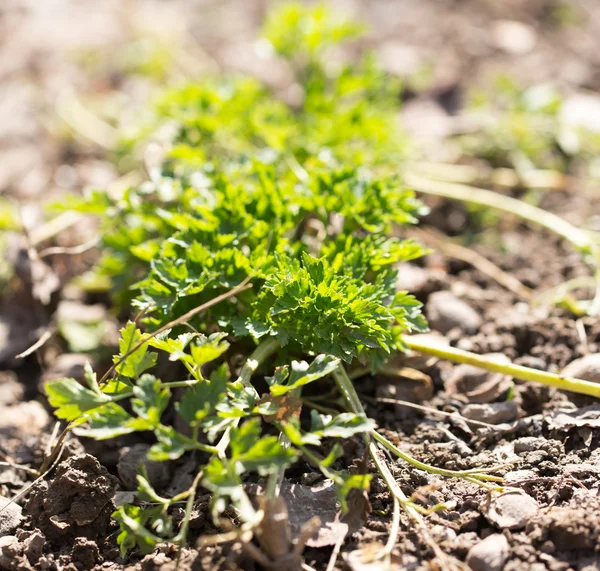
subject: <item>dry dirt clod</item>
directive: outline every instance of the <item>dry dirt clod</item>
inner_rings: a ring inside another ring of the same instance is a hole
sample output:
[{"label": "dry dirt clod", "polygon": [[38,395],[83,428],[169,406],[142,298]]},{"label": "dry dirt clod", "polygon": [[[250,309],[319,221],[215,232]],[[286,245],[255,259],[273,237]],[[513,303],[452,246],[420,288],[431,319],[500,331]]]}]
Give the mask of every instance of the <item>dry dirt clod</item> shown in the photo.
[{"label": "dry dirt clod", "polygon": [[495,497],[488,501],[485,507],[485,515],[491,523],[502,529],[522,529],[531,519],[537,512],[539,507],[536,500],[521,490],[511,490]]},{"label": "dry dirt clod", "polygon": [[32,532],[28,532],[29,534],[27,538],[23,541],[24,553],[27,558],[32,565],[35,565],[43,555],[43,550],[46,543],[46,539],[43,533],[37,529]]},{"label": "dry dirt clod", "polygon": [[143,464],[147,472],[148,478],[152,486],[157,490],[163,490],[171,481],[171,470],[168,462],[154,462],[147,459],[147,456],[150,446],[141,443],[128,448],[124,449],[119,459],[117,467],[118,473],[122,483],[127,490],[137,490],[137,479],[138,467]]},{"label": "dry dirt clod", "polygon": [[471,548],[467,556],[466,562],[473,571],[501,571],[509,555],[509,545],[505,536],[501,534],[494,534],[489,536]]},{"label": "dry dirt clod", "polygon": [[39,482],[33,488],[26,506],[26,512],[31,518],[32,524],[37,527],[50,539],[60,540],[69,537],[106,537],[111,521],[111,514],[114,509],[112,501],[118,482],[94,457],[86,454],[73,456],[60,463],[52,480]]},{"label": "dry dirt clod", "polygon": [[518,406],[514,400],[496,403],[478,404],[469,404],[464,407],[461,412],[464,417],[468,419],[491,424],[500,424],[514,421],[518,416]]},{"label": "dry dirt clod", "polygon": [[469,333],[474,333],[479,329],[483,322],[481,317],[478,312],[474,309],[465,301],[459,298],[449,291],[440,291],[434,293],[430,296],[426,306],[426,312],[431,328],[441,332],[446,333],[455,328],[458,328]]},{"label": "dry dirt clod", "polygon": [[8,536],[10,534],[17,528],[23,519],[22,508],[15,503],[11,503],[9,499],[4,497],[0,496],[0,537]]},{"label": "dry dirt clod", "polygon": [[0,569],[5,570],[12,570],[17,564],[26,563],[23,561],[17,561],[17,558],[21,557],[19,541],[17,537],[12,535],[7,535],[0,538]]},{"label": "dry dirt clod", "polygon": [[[597,548],[600,535],[600,518],[597,511],[579,507],[569,506],[567,507],[553,508],[549,513],[545,514],[538,520],[528,527],[529,532],[537,529],[542,538],[548,537],[560,551],[571,551]],[[599,502],[591,499],[592,506],[599,507]]]},{"label": "dry dirt clod", "polygon": [[86,570],[87,569],[92,569],[100,560],[100,555],[98,547],[94,541],[81,537],[76,537],[73,543],[72,556],[72,561],[78,569]]}]

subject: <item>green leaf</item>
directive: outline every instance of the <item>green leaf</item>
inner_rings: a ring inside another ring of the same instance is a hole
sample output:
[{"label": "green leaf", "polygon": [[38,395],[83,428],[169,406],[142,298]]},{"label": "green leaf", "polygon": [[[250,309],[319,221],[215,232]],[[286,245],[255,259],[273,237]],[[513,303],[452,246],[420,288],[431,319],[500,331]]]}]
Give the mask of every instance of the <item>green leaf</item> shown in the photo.
[{"label": "green leaf", "polygon": [[281,423],[281,427],[283,432],[293,445],[300,447],[306,445],[313,445],[317,446],[321,444],[321,439],[318,435],[311,433],[302,433],[298,424],[292,421]]},{"label": "green leaf", "polygon": [[139,467],[140,474],[139,472],[136,477],[138,485],[137,490],[139,493],[138,497],[142,501],[158,503],[168,506],[170,501],[166,498],[161,497],[154,489],[150,483],[149,480],[145,464],[141,463]]},{"label": "green leaf", "polygon": [[161,425],[155,430],[155,434],[159,442],[151,447],[147,458],[153,461],[160,461],[175,460],[181,457],[185,452],[199,448],[198,443],[178,432],[172,427]]},{"label": "green leaf", "polygon": [[200,381],[184,392],[180,400],[176,405],[177,411],[188,424],[195,425],[211,414],[213,414],[218,403],[222,401],[228,384],[227,376],[213,375],[210,380]]},{"label": "green leaf", "polygon": [[172,330],[167,330],[161,334],[156,336],[148,341],[148,345],[168,353],[170,361],[178,361],[178,360],[191,362],[191,357],[185,351],[190,342],[198,335],[195,333],[185,333],[174,338],[168,337]]},{"label": "green leaf", "polygon": [[102,393],[98,384],[97,377],[96,373],[93,370],[91,365],[88,360],[84,366],[84,379],[89,388],[94,392],[98,394]]},{"label": "green leaf", "polygon": [[290,391],[320,379],[332,373],[339,366],[339,359],[329,355],[318,355],[310,365],[304,361],[293,361],[291,367],[291,372],[286,384],[273,384],[278,381],[272,381],[270,388],[271,393],[275,396],[279,396],[285,394]]},{"label": "green leaf", "polygon": [[348,494],[353,490],[369,490],[370,485],[373,475],[371,474],[355,474],[341,473],[337,472],[337,480],[336,495],[341,505],[343,513],[347,513],[348,509],[347,500]]},{"label": "green leaf", "polygon": [[158,426],[162,414],[168,405],[170,398],[170,392],[168,388],[163,388],[161,381],[149,374],[145,374],[140,377],[137,384],[133,389],[134,398],[131,401],[133,411],[141,418],[147,421],[153,427]]},{"label": "green leaf", "polygon": [[102,406],[111,401],[110,397],[105,395],[85,388],[79,382],[72,378],[63,378],[58,380],[49,382],[44,385],[44,389],[48,397],[50,405],[55,409],[55,413],[58,418],[70,421],[75,420],[83,414]]},{"label": "green leaf", "polygon": [[[117,373],[130,378],[137,378],[145,371],[152,367],[156,364],[157,354],[152,352],[148,353],[148,346],[145,342],[144,344],[127,356],[116,368]],[[144,338],[134,322],[129,321],[125,327],[121,329],[121,338],[119,341],[120,355],[113,358],[116,364]]]},{"label": "green leaf", "polygon": [[116,396],[132,392],[134,385],[130,379],[120,375],[118,375],[107,382],[102,386],[101,391],[104,395]]},{"label": "green leaf", "polygon": [[137,546],[142,554],[147,554],[152,552],[158,543],[162,542],[162,538],[152,533],[145,527],[149,521],[154,519],[159,516],[162,506],[158,506],[158,508],[144,509],[138,506],[126,505],[118,508],[111,516],[119,523],[121,532],[117,537],[117,542],[119,545],[122,556],[125,556],[127,552]]},{"label": "green leaf", "polygon": [[245,422],[240,428],[232,430],[230,443],[231,459],[235,466],[238,473],[243,473],[247,471],[256,471],[262,475],[266,475],[291,464],[297,457],[296,451],[290,448],[284,448],[275,436],[260,436],[260,419],[256,418]]},{"label": "green leaf", "polygon": [[207,339],[205,336],[201,336],[191,347],[191,354],[194,363],[199,367],[216,359],[226,352],[229,347],[229,343],[223,339],[228,335],[225,333],[217,333],[210,335]]},{"label": "green leaf", "polygon": [[76,427],[73,431],[78,436],[92,438],[96,440],[105,440],[125,435],[140,430],[149,430],[152,428],[148,423],[144,426],[140,424],[139,419],[135,419],[130,415],[120,406],[115,403],[108,403],[90,414],[89,413],[87,425]]},{"label": "green leaf", "polygon": [[364,415],[360,415],[352,413],[342,413],[334,417],[319,414],[316,410],[311,410],[311,419],[312,423],[311,432],[321,437],[338,438],[349,438],[357,434],[368,432],[375,429],[375,422]]}]

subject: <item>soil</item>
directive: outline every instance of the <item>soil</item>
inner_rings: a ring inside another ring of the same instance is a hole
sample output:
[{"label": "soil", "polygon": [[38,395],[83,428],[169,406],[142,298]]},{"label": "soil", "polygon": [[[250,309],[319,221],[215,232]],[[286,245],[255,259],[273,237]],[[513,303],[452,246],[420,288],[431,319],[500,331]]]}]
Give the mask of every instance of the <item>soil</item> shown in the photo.
[{"label": "soil", "polygon": [[[440,478],[389,460],[395,478],[408,497],[416,493],[425,508],[445,502],[449,509],[425,517],[432,537],[447,555],[475,566],[479,556],[490,569],[550,571],[600,570],[600,405],[589,399],[409,354],[397,362],[422,374],[402,382],[392,377],[362,378],[356,383],[369,413],[389,439],[420,460],[445,469],[496,467],[516,491],[491,501],[486,490],[463,480]],[[22,0],[3,0],[0,9],[0,193],[23,204],[22,215],[32,232],[41,225],[41,203],[90,186],[105,187],[120,175],[100,141],[91,141],[82,129],[66,129],[65,102],[73,89],[92,104],[129,108],[143,103],[156,85],[207,70],[238,69],[257,74],[277,88],[285,88],[286,74],[275,67],[267,70],[253,54],[251,42],[268,2],[260,0],[87,1],[61,0],[51,3]],[[122,458],[148,445],[138,436],[101,444],[68,437],[63,456],[50,462],[51,470],[23,494],[36,477],[22,467],[40,468],[60,432],[40,391],[45,379],[81,375],[86,355],[71,353],[55,334],[40,350],[22,359],[14,358],[53,327],[55,310],[66,301],[99,308],[106,323],[105,342],[114,344],[115,320],[106,313],[106,299],[84,296],[64,283],[94,264],[95,251],[72,257],[53,255],[36,264],[27,259],[18,236],[9,236],[9,263],[16,273],[0,302],[0,493],[23,508],[14,521],[0,519],[5,536],[0,538],[0,570],[97,570],[260,569],[260,565],[239,544],[197,547],[197,538],[217,532],[210,517],[209,494],[201,493],[192,513],[190,546],[180,554],[168,545],[147,556],[121,555],[116,545],[117,526],[109,514],[132,486],[132,477]],[[596,42],[600,28],[600,6],[595,1],[513,0],[500,2],[471,0],[335,1],[369,20],[372,30],[367,40],[392,72],[411,79],[421,66],[430,66],[432,79],[424,89],[409,82],[403,114],[408,125],[420,135],[463,113],[465,90],[502,69],[531,84],[552,79],[569,90],[600,90],[600,57]],[[437,252],[405,270],[414,292],[433,313],[436,292],[447,291],[468,307],[469,319],[461,319],[461,307],[444,321],[443,336],[451,345],[480,353],[500,353],[519,364],[556,372],[580,357],[600,353],[600,320],[576,316],[564,309],[531,304],[470,265]],[[304,562],[315,570],[325,569],[341,529],[350,530],[336,563],[335,569],[376,569],[360,562],[359,551],[387,541],[393,504],[382,479],[374,478],[369,496],[370,510],[361,505],[359,522],[337,522],[329,484],[306,463],[287,474],[289,520],[295,532],[317,511],[328,524],[304,550]],[[506,218],[472,248],[538,294],[574,277],[590,275],[579,254],[552,234]],[[147,77],[124,69],[121,56],[150,34],[174,46],[171,56],[181,64],[173,77]],[[403,514],[391,565],[395,569],[429,569],[433,554],[422,533]],[[541,197],[541,205],[580,225],[600,213],[600,195],[552,191]],[[473,233],[471,219],[459,204],[429,199],[431,210],[423,225],[454,236]],[[187,488],[194,467],[183,462],[155,476],[170,493]],[[509,546],[499,562],[469,552],[483,540],[499,533]],[[67,246],[84,242],[89,224],[78,221],[43,245]],[[520,21],[533,47],[503,45],[501,22]],[[452,415],[446,418],[386,400],[412,401]],[[573,25],[559,24],[556,10],[572,6]],[[345,450],[349,462],[364,455],[358,441]],[[510,407],[504,407],[509,390],[513,396]],[[441,311],[449,312],[447,296]]]}]

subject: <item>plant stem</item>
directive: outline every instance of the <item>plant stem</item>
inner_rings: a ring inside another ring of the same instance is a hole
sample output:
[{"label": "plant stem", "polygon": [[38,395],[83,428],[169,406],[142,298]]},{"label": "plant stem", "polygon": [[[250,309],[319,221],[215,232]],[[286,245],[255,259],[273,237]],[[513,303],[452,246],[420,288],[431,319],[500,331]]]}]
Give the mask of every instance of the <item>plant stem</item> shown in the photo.
[{"label": "plant stem", "polygon": [[375,440],[399,458],[413,465],[417,468],[423,470],[442,476],[449,477],[458,477],[470,480],[475,477],[478,479],[496,482],[502,482],[503,478],[483,473],[478,473],[467,470],[465,471],[456,471],[437,468],[421,462],[413,458],[401,450],[383,436],[373,430],[371,434]]},{"label": "plant stem", "polygon": [[[275,338],[268,338],[257,346],[247,360],[243,366],[239,376],[236,382],[245,387],[251,387],[250,380],[253,374],[266,359],[277,351],[279,344]],[[237,427],[241,419],[237,418],[233,422],[232,426],[228,427],[223,434],[216,447],[217,453],[220,457],[223,457],[230,441],[230,437],[231,429]]]},{"label": "plant stem", "polygon": [[342,395],[346,401],[352,412],[366,416],[363,406],[351,380],[348,376],[341,362],[333,372],[333,377]]},{"label": "plant stem", "polygon": [[[408,516],[422,532],[425,540],[432,550],[439,561],[445,563],[448,558],[433,539],[421,515],[410,500],[406,496],[395,480],[386,463],[381,458],[376,444],[370,438],[376,438],[376,430],[364,434],[363,438],[368,448],[369,453],[391,494],[394,501],[394,516],[390,536],[384,548],[376,555],[375,559],[389,557],[399,530],[399,519],[397,511],[398,501]],[[359,397],[341,362],[333,373],[336,383],[351,410],[357,414],[366,415]],[[413,463],[414,459],[408,456],[407,461]]]},{"label": "plant stem", "polygon": [[191,486],[188,491],[188,496],[186,504],[184,519],[183,519],[180,530],[175,539],[175,541],[178,545],[179,549],[178,550],[176,567],[178,567],[183,548],[185,545],[192,511],[196,495],[197,488],[203,475],[203,469],[196,474],[196,475]]},{"label": "plant stem", "polygon": [[590,253],[598,250],[598,246],[593,242],[588,233],[573,225],[557,215],[517,199],[488,190],[468,185],[428,179],[408,172],[405,176],[405,183],[418,192],[429,194],[478,205],[490,207],[510,213],[535,224],[540,225],[561,236],[579,249]]},{"label": "plant stem", "polygon": [[264,361],[278,350],[279,345],[276,339],[271,337],[260,343],[251,354],[244,365],[236,382],[240,383],[246,387],[250,386],[250,378]]},{"label": "plant stem", "polygon": [[[487,488],[481,481],[503,482],[502,478],[495,476],[470,470],[462,471],[457,471],[441,469],[421,462],[397,448],[397,447],[374,429],[367,434],[401,459],[419,469],[442,476],[449,477],[456,477],[480,484]],[[346,400],[350,408],[354,413],[366,416],[362,403],[341,362],[333,373],[334,378],[339,389]],[[370,442],[366,443],[370,446]]]},{"label": "plant stem", "polygon": [[590,265],[593,270],[596,281],[596,293],[589,310],[590,315],[597,315],[600,311],[600,247],[589,233],[571,224],[562,218],[552,213],[517,199],[488,190],[469,185],[433,180],[408,172],[404,178],[406,184],[418,192],[429,194],[478,205],[490,207],[513,214],[523,219],[543,227],[557,234],[583,252],[590,255],[591,260]]},{"label": "plant stem", "polygon": [[521,380],[539,383],[565,390],[600,398],[600,384],[574,378],[566,377],[557,374],[541,371],[510,363],[495,362],[476,354],[451,347],[443,346],[424,340],[409,336],[405,336],[402,340],[409,348],[419,352],[455,362],[472,365],[483,369],[508,375]]}]

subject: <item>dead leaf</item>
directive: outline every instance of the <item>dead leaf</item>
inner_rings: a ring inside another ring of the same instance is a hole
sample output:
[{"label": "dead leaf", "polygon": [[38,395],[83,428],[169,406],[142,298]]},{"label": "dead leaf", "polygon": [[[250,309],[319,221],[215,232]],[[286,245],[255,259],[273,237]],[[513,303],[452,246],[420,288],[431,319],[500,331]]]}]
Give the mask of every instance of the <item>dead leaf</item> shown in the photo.
[{"label": "dead leaf", "polygon": [[336,497],[335,484],[330,480],[325,480],[312,487],[284,482],[281,489],[281,496],[286,502],[289,507],[289,522],[292,534],[295,538],[299,533],[301,528],[314,516],[318,516],[321,522],[319,527],[313,535],[306,543],[309,547],[322,547],[335,545],[340,539],[346,536],[350,528],[349,524],[338,520],[339,506]]},{"label": "dead leaf", "polygon": [[358,531],[365,525],[372,510],[367,491],[358,489],[351,489],[347,497],[348,512],[344,514],[340,517],[340,521],[348,525],[348,529],[347,534],[350,535]]},{"label": "dead leaf", "polygon": [[567,431],[574,428],[585,428],[596,429],[600,428],[600,405],[594,404],[589,406],[573,410],[556,410],[544,417],[549,429]]},{"label": "dead leaf", "polygon": [[280,396],[266,396],[261,399],[260,404],[267,403],[269,410],[274,410],[275,412],[271,414],[264,414],[264,419],[268,422],[277,422],[286,421],[292,418],[299,419],[302,408],[302,400],[290,394],[285,394]]}]

